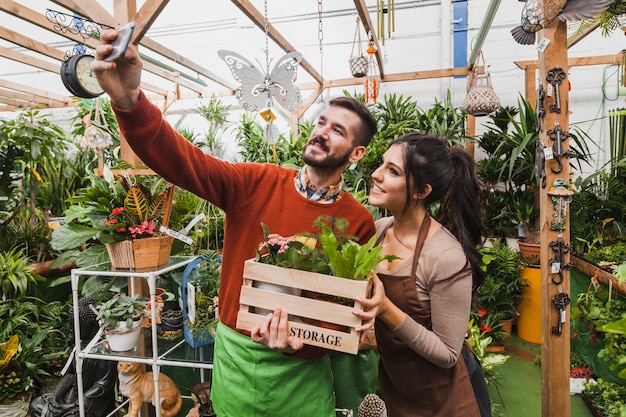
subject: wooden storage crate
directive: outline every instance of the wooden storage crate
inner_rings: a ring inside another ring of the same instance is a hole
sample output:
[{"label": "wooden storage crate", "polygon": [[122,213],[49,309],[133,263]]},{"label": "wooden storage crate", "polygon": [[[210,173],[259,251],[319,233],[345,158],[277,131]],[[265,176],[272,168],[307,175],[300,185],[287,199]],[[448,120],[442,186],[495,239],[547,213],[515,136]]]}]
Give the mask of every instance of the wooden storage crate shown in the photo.
[{"label": "wooden storage crate", "polygon": [[[240,308],[237,320],[237,328],[250,330],[263,322],[266,316],[255,312],[255,308],[272,310],[279,306],[289,313],[289,329],[291,334],[300,337],[303,343],[332,350],[354,354],[358,353],[359,335],[353,328],[361,324],[361,320],[352,314],[354,308],[361,308],[355,297],[367,298],[370,290],[370,282],[354,280],[260,263],[252,259],[245,261],[243,276],[244,280],[240,298]],[[351,300],[350,306],[322,300],[264,290],[253,286],[255,282],[261,282],[285,286]],[[304,323],[301,319],[313,323],[324,322],[319,325]],[[345,327],[346,331],[334,329]]]}]

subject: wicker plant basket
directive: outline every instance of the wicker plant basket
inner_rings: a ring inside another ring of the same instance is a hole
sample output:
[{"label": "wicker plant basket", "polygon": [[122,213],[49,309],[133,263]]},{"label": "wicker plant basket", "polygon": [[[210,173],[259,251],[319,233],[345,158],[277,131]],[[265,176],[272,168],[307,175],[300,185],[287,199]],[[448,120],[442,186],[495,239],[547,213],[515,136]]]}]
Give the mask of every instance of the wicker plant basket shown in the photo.
[{"label": "wicker plant basket", "polygon": [[368,65],[368,60],[365,56],[361,55],[362,56],[356,56],[349,59],[350,68],[353,76],[359,78],[363,77],[367,75]]},{"label": "wicker plant basket", "polygon": [[31,398],[31,393],[25,393],[20,395],[19,395],[12,399],[6,399],[0,402],[0,416],[5,417],[24,417],[28,416],[29,405]]},{"label": "wicker plant basket", "polygon": [[492,87],[489,73],[476,73],[472,82],[472,84],[463,103],[462,108],[466,113],[477,117],[487,115],[500,108],[500,101]]}]

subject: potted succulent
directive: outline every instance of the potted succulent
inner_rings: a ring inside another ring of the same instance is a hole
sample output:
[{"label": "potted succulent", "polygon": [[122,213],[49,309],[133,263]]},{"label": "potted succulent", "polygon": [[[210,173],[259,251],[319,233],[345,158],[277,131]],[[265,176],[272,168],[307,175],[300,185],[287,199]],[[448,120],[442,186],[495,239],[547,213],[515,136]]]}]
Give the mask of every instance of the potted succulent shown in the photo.
[{"label": "potted succulent", "polygon": [[145,308],[147,304],[145,297],[141,297],[137,294],[130,296],[123,293],[115,294],[112,298],[99,304],[96,309],[97,319],[107,337],[110,349],[114,351],[126,351],[132,349],[136,346],[145,317]]}]

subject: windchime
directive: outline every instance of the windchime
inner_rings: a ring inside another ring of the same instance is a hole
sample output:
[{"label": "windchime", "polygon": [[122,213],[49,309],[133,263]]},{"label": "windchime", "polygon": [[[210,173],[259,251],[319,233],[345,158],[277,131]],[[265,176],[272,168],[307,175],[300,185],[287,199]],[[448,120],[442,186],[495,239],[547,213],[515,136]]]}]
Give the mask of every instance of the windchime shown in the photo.
[{"label": "windchime", "polygon": [[351,56],[349,60],[350,69],[353,76],[359,78],[366,76],[368,73],[368,60],[363,53],[361,40],[360,23],[360,19],[357,15],[356,22],[356,28],[352,47]]},{"label": "windchime", "polygon": [[374,40],[370,38],[369,46],[367,52],[369,56],[368,69],[368,73],[367,77],[365,81],[365,93],[366,103],[372,104],[377,102],[378,88],[378,82],[377,69],[375,55],[377,51],[376,47],[374,45]]},{"label": "windchime", "polygon": [[[472,75],[470,87],[463,103],[461,107],[464,112],[468,114],[476,117],[488,115],[500,108],[500,100],[496,94],[491,84],[489,72],[484,71],[486,67],[482,51],[478,55],[477,65],[474,66],[474,71]],[[482,59],[482,68],[479,68],[478,61]]]},{"label": "windchime", "polygon": [[383,45],[385,44],[385,19],[387,22],[387,37],[391,37],[391,32],[395,30],[395,0],[387,0],[386,5],[384,0],[377,0],[377,29],[378,35]]}]

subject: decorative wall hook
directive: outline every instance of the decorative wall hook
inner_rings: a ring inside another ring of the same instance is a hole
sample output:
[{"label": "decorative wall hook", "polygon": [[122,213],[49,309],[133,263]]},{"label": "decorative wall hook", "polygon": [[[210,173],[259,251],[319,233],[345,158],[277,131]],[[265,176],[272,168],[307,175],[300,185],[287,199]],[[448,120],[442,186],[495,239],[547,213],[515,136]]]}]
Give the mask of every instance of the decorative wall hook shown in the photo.
[{"label": "decorative wall hook", "polygon": [[562,178],[556,179],[551,188],[547,193],[551,200],[551,204],[553,211],[552,215],[553,219],[550,224],[550,230],[563,231],[565,227],[567,215],[567,206],[571,203],[574,192],[573,192],[567,188],[567,184]]},{"label": "decorative wall hook", "polygon": [[63,34],[68,33],[81,36],[84,40],[82,45],[78,45],[74,46],[74,50],[67,56],[79,53],[84,53],[88,52],[94,56],[94,51],[86,46],[86,40],[91,38],[99,40],[101,32],[105,29],[112,29],[111,26],[106,25],[92,21],[77,15],[72,15],[50,9],[46,9],[46,15],[47,20],[53,23],[53,29]]},{"label": "decorative wall hook", "polygon": [[547,135],[553,140],[552,153],[553,157],[557,163],[557,167],[552,166],[551,169],[553,173],[561,173],[563,166],[562,157],[570,157],[570,152],[563,149],[563,142],[569,137],[569,133],[567,131],[563,131],[559,124],[558,120],[555,120],[555,128],[552,130],[548,130]]}]

